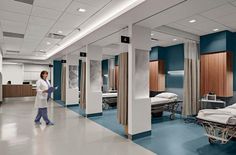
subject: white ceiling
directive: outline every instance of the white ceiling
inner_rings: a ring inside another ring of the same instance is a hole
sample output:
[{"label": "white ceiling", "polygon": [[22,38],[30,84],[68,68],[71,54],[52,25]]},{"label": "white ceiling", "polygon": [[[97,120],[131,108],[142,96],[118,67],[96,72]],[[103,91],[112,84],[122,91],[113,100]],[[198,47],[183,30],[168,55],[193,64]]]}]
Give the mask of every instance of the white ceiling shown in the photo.
[{"label": "white ceiling", "polygon": [[[165,25],[184,31],[201,36],[206,34],[213,33],[213,29],[219,29],[219,31],[227,30],[234,31],[236,30],[236,0],[189,0],[182,4],[160,13],[159,14],[148,19],[142,22],[138,23],[140,25],[152,28],[153,29]],[[188,22],[193,19],[197,21],[194,23]]]},{"label": "white ceiling", "polygon": [[[34,0],[33,5],[28,4],[19,2],[12,0],[0,0],[0,45],[3,49],[4,57],[20,57],[29,58],[37,56],[43,57],[45,55],[40,52],[36,52],[41,50],[46,51],[55,46],[61,40],[48,38],[45,36],[49,33],[57,33],[61,30],[63,35],[68,35],[73,31],[83,22],[89,18],[93,14],[109,2],[110,0],[48,0]],[[3,37],[2,34],[3,31],[7,32],[20,33],[25,35],[23,39],[19,38]],[[16,55],[6,55],[6,50],[20,51],[20,53]],[[86,12],[82,13],[76,10],[80,8],[86,9]],[[50,45],[46,44],[50,41]]]},{"label": "white ceiling", "polygon": [[[45,35],[50,32],[57,33],[60,29],[64,35],[71,36],[76,35],[76,29],[79,25],[82,29],[86,28],[87,24],[93,23],[95,19],[99,19],[100,12],[88,20],[91,15],[97,11],[109,2],[109,0],[35,0],[33,5],[29,5],[11,0],[0,0],[0,31],[6,31],[26,34],[25,35],[24,39],[11,38],[2,36],[0,32],[0,44],[4,50],[19,50],[22,52],[16,57],[32,58],[36,55],[34,51],[44,50],[48,51],[55,48],[57,44],[63,42],[59,40],[46,38]],[[206,34],[213,33],[213,29],[236,31],[236,0],[147,0],[129,11],[124,13],[102,27],[85,36],[75,43],[62,50],[56,55],[63,55],[66,53],[80,49],[85,45],[95,41],[124,27],[134,23],[143,26],[148,27],[154,30],[163,25],[200,36]],[[154,35],[151,37],[159,40],[157,41],[153,41],[153,45],[166,46],[181,43],[185,39],[180,37],[153,31]],[[106,46],[119,43],[119,37],[106,38],[96,43],[102,46]],[[88,11],[84,13],[80,13],[76,10],[79,8],[84,8]],[[125,0],[113,0],[114,7],[120,2]],[[189,23],[191,19],[195,19],[196,23]],[[86,24],[80,25],[80,24],[87,19]],[[111,11],[113,6],[108,6]],[[47,46],[47,42],[52,43]],[[109,51],[105,53],[109,55]],[[175,41],[172,39],[178,39]],[[40,56],[43,57],[42,53]]]}]

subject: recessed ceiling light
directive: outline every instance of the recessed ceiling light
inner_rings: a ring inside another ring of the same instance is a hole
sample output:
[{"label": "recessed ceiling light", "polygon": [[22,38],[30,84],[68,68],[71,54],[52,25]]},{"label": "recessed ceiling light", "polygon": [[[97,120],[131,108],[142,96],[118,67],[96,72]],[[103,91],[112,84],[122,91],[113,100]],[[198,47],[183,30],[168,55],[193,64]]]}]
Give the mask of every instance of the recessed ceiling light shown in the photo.
[{"label": "recessed ceiling light", "polygon": [[155,34],[151,33],[151,37],[152,36]]},{"label": "recessed ceiling light", "polygon": [[174,40],[173,38],[173,41],[177,41],[176,37]]},{"label": "recessed ceiling light", "polygon": [[82,12],[86,12],[86,9],[80,8],[78,8],[77,11]]},{"label": "recessed ceiling light", "polygon": [[195,23],[196,21],[197,20],[193,19],[189,21],[191,23]]},{"label": "recessed ceiling light", "polygon": [[214,32],[216,32],[220,30],[216,28],[217,29],[213,29]]},{"label": "recessed ceiling light", "polygon": [[49,42],[45,43],[48,45],[51,45],[51,43]]},{"label": "recessed ceiling light", "polygon": [[63,32],[59,30],[58,33],[60,34],[64,33]]}]

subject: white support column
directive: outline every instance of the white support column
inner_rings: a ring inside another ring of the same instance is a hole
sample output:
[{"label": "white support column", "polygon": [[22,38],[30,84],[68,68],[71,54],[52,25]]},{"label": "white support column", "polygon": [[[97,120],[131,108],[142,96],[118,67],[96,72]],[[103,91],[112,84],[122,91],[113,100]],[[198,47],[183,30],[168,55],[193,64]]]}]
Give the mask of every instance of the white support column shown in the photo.
[{"label": "white support column", "polygon": [[85,112],[87,117],[102,115],[102,89],[101,91],[102,85],[102,72],[101,74],[102,68],[101,62],[102,60],[102,47],[99,46],[87,45],[86,49],[87,53],[86,62],[86,108]]},{"label": "white support column", "polygon": [[78,75],[76,79],[75,74],[79,75],[78,74],[78,63],[79,57],[75,55],[67,55],[66,58],[66,100],[65,105],[67,106],[74,105],[78,104],[79,100],[78,82]]},{"label": "white support column", "polygon": [[128,135],[130,139],[135,139],[140,137],[147,136],[151,134],[151,103],[149,95],[149,52],[151,49],[151,30],[140,26],[135,26],[131,25],[133,26],[129,26],[129,34],[131,38],[131,42],[128,48],[128,73],[129,71],[128,78]]}]

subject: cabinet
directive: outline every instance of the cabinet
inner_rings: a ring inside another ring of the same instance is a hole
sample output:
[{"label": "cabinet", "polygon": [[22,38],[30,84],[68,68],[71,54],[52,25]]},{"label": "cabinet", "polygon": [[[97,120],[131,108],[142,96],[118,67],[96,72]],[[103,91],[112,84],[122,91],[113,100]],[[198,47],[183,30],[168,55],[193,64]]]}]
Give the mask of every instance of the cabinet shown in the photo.
[{"label": "cabinet", "polygon": [[150,68],[149,77],[150,91],[158,92],[163,91],[165,91],[165,73],[164,62],[163,60],[159,60],[157,61],[153,61],[149,63],[149,70]]},{"label": "cabinet", "polygon": [[214,53],[201,55],[200,64],[200,84],[201,90],[200,88],[201,94],[202,96],[209,93],[210,92],[215,92],[217,96],[222,97],[229,97],[233,96],[233,83],[232,54],[231,52],[221,52],[219,53]]}]

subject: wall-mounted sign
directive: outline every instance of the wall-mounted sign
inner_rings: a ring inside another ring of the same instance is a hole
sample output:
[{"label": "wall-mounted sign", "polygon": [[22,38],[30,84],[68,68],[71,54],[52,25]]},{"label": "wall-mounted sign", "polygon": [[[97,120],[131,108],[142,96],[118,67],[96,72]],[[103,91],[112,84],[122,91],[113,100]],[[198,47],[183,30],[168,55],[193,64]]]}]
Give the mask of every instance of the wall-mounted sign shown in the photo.
[{"label": "wall-mounted sign", "polygon": [[80,57],[86,57],[87,55],[88,54],[84,52],[80,52]]},{"label": "wall-mounted sign", "polygon": [[129,44],[130,42],[130,37],[125,36],[121,36],[121,43],[125,43]]},{"label": "wall-mounted sign", "polygon": [[49,67],[52,68],[54,66],[51,64],[49,64]]}]

